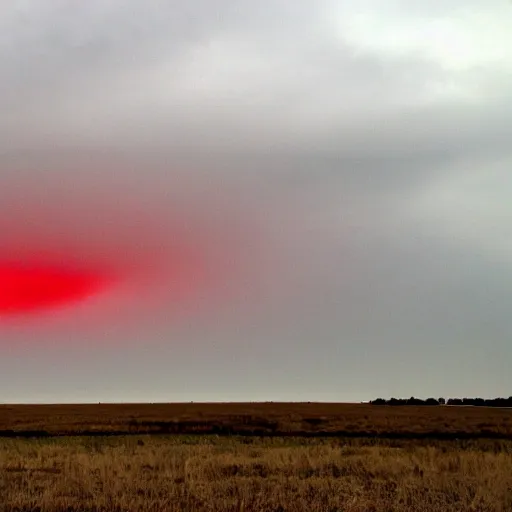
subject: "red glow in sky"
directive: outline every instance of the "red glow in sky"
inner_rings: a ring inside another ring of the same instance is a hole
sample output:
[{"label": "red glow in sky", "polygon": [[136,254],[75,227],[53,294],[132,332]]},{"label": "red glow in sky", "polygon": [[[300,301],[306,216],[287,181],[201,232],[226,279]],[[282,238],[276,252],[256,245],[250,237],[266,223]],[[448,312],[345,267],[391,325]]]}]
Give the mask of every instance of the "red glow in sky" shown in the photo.
[{"label": "red glow in sky", "polygon": [[80,270],[56,267],[40,266],[25,266],[0,264],[0,314],[15,314],[35,312],[41,310],[63,306],[81,301],[98,291],[104,283],[102,277],[93,273],[88,273]]},{"label": "red glow in sky", "polygon": [[[81,330],[104,323],[114,326],[161,318],[163,322],[179,322],[190,317],[205,318],[263,291],[263,281],[256,276],[266,275],[266,253],[271,244],[267,243],[266,220],[254,206],[244,180],[232,182],[230,172],[213,179],[211,175],[171,169],[163,165],[149,171],[143,159],[130,163],[123,159],[111,161],[98,158],[82,168],[80,159],[63,159],[49,165],[23,158],[0,189],[0,317],[15,316],[17,325],[36,320],[63,322],[84,320]],[[45,180],[38,178],[44,170]]]}]

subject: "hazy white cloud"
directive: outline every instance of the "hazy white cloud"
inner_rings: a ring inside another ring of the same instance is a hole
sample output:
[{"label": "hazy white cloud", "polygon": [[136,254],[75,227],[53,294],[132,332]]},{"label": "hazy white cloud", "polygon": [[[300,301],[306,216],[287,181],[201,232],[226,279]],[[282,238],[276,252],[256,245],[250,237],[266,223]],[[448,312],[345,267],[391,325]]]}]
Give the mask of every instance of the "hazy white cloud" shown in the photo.
[{"label": "hazy white cloud", "polygon": [[512,208],[509,199],[512,182],[512,176],[509,171],[512,163],[512,158],[498,158],[494,161],[489,158],[483,161],[474,159],[461,161],[456,171],[449,168],[428,186],[421,189],[418,195],[414,196],[411,202],[411,209],[416,212],[416,220],[427,223],[425,227],[433,232],[442,233],[466,247],[468,251],[479,253],[504,265],[510,269],[512,258],[512,244],[509,236],[511,231],[509,223],[512,213]]}]

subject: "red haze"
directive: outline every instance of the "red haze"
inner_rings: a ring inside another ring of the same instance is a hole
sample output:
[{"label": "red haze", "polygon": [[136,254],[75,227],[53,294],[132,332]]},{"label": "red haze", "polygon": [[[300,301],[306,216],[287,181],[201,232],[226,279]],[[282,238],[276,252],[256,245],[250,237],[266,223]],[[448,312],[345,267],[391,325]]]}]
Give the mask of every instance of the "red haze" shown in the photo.
[{"label": "red haze", "polygon": [[72,304],[85,299],[98,291],[106,284],[102,276],[80,270],[54,266],[39,266],[33,265],[25,266],[0,263],[0,315],[27,313]]},{"label": "red haze", "polygon": [[274,296],[266,288],[268,268],[272,270],[273,240],[267,230],[268,212],[262,208],[252,181],[235,172],[212,172],[178,166],[145,158],[107,158],[93,152],[85,158],[73,152],[69,157],[21,157],[9,163],[0,160],[0,169],[3,173],[0,195],[0,317],[23,316],[23,323],[32,315],[39,321],[42,312],[45,321],[74,322],[73,329],[102,328],[136,326],[145,322],[175,325],[183,320],[186,327],[191,314],[199,321],[220,322],[220,314],[232,315],[234,310]]}]

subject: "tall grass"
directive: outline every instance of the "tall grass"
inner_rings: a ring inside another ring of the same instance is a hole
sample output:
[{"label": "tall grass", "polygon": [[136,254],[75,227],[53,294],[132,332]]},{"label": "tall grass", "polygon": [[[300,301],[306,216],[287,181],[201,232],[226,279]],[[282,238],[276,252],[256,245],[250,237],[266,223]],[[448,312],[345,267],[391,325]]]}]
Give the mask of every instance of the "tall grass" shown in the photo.
[{"label": "tall grass", "polygon": [[36,511],[54,512],[95,511],[217,511],[392,512],[469,512],[512,512],[512,442],[504,441],[434,441],[412,442],[345,439],[243,438],[130,436],[111,438],[100,437],[56,438],[42,440],[0,439],[0,511]]}]

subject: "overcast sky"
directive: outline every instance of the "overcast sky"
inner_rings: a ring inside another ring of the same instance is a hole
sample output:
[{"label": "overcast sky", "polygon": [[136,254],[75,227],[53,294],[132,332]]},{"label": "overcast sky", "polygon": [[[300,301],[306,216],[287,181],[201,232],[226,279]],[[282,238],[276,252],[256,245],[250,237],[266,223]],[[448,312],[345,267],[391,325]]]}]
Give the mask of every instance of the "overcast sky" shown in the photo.
[{"label": "overcast sky", "polygon": [[[0,312],[0,402],[297,400],[356,401],[395,396],[510,396],[512,387],[512,6],[508,0],[187,0],[90,0],[86,2],[24,0],[0,5],[0,270],[12,264],[65,266],[116,276],[107,285],[80,301],[30,312]],[[8,301],[5,283],[0,282],[0,303]]]}]

